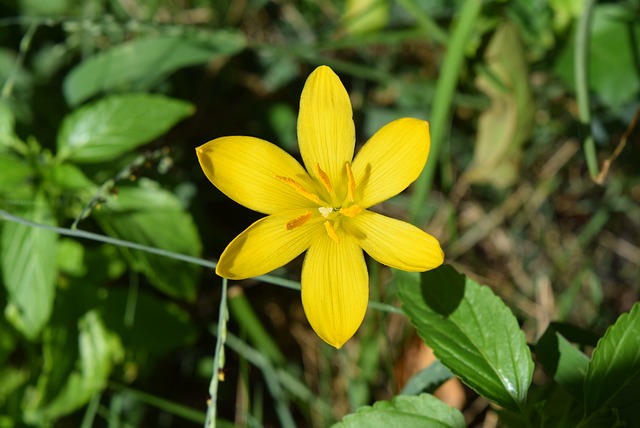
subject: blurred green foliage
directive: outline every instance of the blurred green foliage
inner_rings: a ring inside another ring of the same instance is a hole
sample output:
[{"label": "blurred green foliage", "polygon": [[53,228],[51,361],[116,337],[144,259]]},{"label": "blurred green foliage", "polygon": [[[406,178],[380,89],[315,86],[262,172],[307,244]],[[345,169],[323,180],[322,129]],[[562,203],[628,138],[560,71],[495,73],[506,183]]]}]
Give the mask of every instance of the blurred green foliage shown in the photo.
[{"label": "blurred green foliage", "polygon": [[[202,426],[208,407],[217,406],[218,426],[328,426],[347,416],[335,426],[474,426],[493,416],[510,426],[607,427],[640,424],[636,409],[640,398],[639,290],[640,266],[640,152],[634,115],[640,107],[640,6],[636,0],[597,4],[582,0],[518,1],[329,0],[313,1],[150,0],[5,0],[0,2],[0,271],[0,426],[120,427],[141,426],[173,427]],[[330,65],[340,76],[352,97],[359,144],[388,122],[405,115],[431,120],[433,143],[430,165],[415,187],[378,208],[413,220],[442,241],[450,265],[421,276],[386,270],[371,262],[371,309],[358,335],[339,352],[323,344],[306,325],[299,301],[299,263],[230,288],[228,303],[210,267],[226,244],[257,217],[228,200],[207,182],[197,164],[194,147],[223,135],[251,135],[275,142],[297,157],[296,120],[300,90],[307,75],[319,64]],[[480,412],[468,403],[457,410],[430,395],[451,375],[465,383],[467,396],[488,398]],[[593,138],[596,166],[611,155],[624,133],[627,140],[601,187],[591,181],[580,143]],[[441,361],[429,365],[409,345],[417,333]],[[586,40],[576,37],[578,20],[591,15]],[[211,376],[216,380],[217,401],[207,404]],[[579,49],[587,53],[586,70],[575,57]],[[216,341],[226,348],[213,364]],[[591,119],[581,122],[580,109],[587,108]],[[412,359],[423,366],[406,368]]]}]

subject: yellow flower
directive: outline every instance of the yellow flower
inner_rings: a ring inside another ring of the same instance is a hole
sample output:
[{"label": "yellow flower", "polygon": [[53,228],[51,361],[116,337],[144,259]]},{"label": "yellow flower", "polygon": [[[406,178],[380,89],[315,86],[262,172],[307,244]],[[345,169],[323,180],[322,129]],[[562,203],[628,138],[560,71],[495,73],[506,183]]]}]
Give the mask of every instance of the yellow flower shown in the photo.
[{"label": "yellow flower", "polygon": [[243,136],[221,137],[196,148],[199,162],[208,179],[228,197],[249,208],[268,215],[253,224],[230,243],[221,255],[216,271],[219,276],[234,280],[259,276],[286,264],[307,250],[302,269],[301,290],[303,307],[311,326],[324,341],[339,349],[353,335],[363,321],[368,301],[368,274],[362,249],[381,264],[408,271],[424,271],[442,265],[444,254],[436,239],[413,225],[375,213],[368,208],[402,192],[418,177],[427,160],[430,143],[428,122],[410,118],[396,120],[381,128],[361,149],[354,160],[355,131],[350,100],[339,78],[329,67],[320,66],[310,75],[302,91],[298,121],[298,141],[305,169],[294,158],[278,147],[261,139]]}]

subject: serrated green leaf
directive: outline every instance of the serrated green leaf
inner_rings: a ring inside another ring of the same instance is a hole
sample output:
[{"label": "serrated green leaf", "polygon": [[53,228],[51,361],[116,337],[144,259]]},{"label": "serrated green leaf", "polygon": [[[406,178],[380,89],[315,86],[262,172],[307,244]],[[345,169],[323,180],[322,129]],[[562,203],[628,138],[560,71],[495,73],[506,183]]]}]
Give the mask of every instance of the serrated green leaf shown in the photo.
[{"label": "serrated green leaf", "polygon": [[59,132],[57,140],[58,158],[81,163],[91,163],[107,161],[121,155],[158,137],[194,111],[192,105],[186,102],[158,95],[146,94],[129,94],[127,95],[114,95],[78,109],[65,118]]},{"label": "serrated green leaf", "polygon": [[[201,242],[191,215],[183,209],[175,195],[159,187],[157,183],[144,179],[139,181],[139,187],[129,186],[118,188],[118,194],[110,199],[101,210],[95,212],[95,218],[107,234],[122,239],[191,256],[199,256],[201,251]],[[133,268],[145,274],[154,286],[169,296],[191,300],[195,298],[197,278],[199,270],[197,266],[170,258],[144,252],[122,249]]]},{"label": "serrated green leaf", "polygon": [[517,411],[524,403],[533,372],[533,362],[523,333],[519,328],[517,320],[506,305],[487,287],[481,285],[459,273],[453,267],[445,265],[432,271],[421,273],[421,285],[404,282],[398,284],[399,297],[403,304],[403,309],[408,315],[421,337],[433,350],[442,363],[478,393],[504,407]]},{"label": "serrated green leaf", "polygon": [[582,402],[583,396],[583,385],[589,362],[589,358],[583,353],[571,344],[561,333],[557,331],[554,324],[552,323],[538,341],[535,348],[536,357],[537,361],[541,364],[547,374],[553,378],[558,384],[566,389],[573,397]]},{"label": "serrated green leaf", "polygon": [[608,328],[593,353],[584,384],[584,401],[587,415],[594,414],[604,407],[623,408],[637,408],[640,402],[640,303],[636,302],[629,313],[622,314],[614,324]]},{"label": "serrated green leaf", "polygon": [[78,322],[79,333],[78,340],[79,359],[76,363],[76,369],[72,371],[58,395],[44,406],[35,410],[29,409],[25,414],[25,419],[31,423],[41,423],[53,420],[70,413],[86,404],[93,395],[105,388],[114,363],[120,361],[123,355],[123,350],[118,337],[106,329],[98,312],[94,310],[86,313]]},{"label": "serrated green leaf", "polygon": [[74,68],[67,76],[63,85],[63,91],[68,102],[72,105],[76,105],[99,93],[121,89],[132,90],[145,90],[157,84],[178,69],[203,63],[223,57],[232,55],[242,50],[246,43],[244,36],[238,31],[207,31],[200,34],[184,35],[165,35],[153,38],[140,39],[118,45],[106,51],[91,57]]},{"label": "serrated green leaf", "polygon": [[[5,311],[5,315],[10,322],[29,339],[34,339],[46,324],[51,314],[55,295],[55,285],[57,272],[56,265],[56,247],[58,236],[53,232],[46,230],[12,222],[7,222],[3,225],[1,240],[2,275],[8,295],[8,302]],[[38,195],[21,215],[35,222],[54,225],[55,223],[46,201],[42,196]]]},{"label": "serrated green leaf", "polygon": [[429,394],[422,394],[417,396],[397,396],[391,400],[377,402],[372,406],[366,406],[359,408],[355,414],[348,415],[340,422],[334,424],[331,428],[382,428],[395,427],[410,428],[414,427],[451,428],[464,428],[465,424],[462,414],[456,409],[451,407]]}]

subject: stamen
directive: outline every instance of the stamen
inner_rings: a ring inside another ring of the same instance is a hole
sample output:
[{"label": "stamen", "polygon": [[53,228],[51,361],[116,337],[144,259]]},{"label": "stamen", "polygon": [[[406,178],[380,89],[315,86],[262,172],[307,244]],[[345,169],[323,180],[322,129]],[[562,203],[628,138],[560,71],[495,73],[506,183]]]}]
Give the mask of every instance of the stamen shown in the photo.
[{"label": "stamen", "polygon": [[334,240],[337,243],[339,243],[339,238],[333,226],[330,221],[325,221],[324,224],[326,230],[330,238]]},{"label": "stamen", "polygon": [[349,162],[347,162],[345,166],[346,166],[346,169],[348,181],[347,195],[349,203],[350,202],[354,202],[355,192],[355,180],[352,171],[351,166]]},{"label": "stamen", "polygon": [[304,197],[309,200],[315,203],[320,204],[320,198],[316,195],[310,192],[304,188],[301,184],[294,180],[288,177],[279,176],[275,176],[276,179],[288,185],[295,190]]},{"label": "stamen", "polygon": [[333,188],[329,177],[326,172],[321,169],[318,163],[316,163],[314,167],[315,172],[318,177],[321,181],[325,188],[330,194],[333,193]]},{"label": "stamen", "polygon": [[312,216],[312,212],[311,211],[307,211],[302,215],[301,215],[286,223],[286,230],[291,230],[302,225],[308,221],[311,217]]},{"label": "stamen", "polygon": [[355,205],[352,205],[347,208],[340,208],[339,213],[348,217],[352,218],[354,217],[362,211],[362,210],[359,206],[354,204]]}]

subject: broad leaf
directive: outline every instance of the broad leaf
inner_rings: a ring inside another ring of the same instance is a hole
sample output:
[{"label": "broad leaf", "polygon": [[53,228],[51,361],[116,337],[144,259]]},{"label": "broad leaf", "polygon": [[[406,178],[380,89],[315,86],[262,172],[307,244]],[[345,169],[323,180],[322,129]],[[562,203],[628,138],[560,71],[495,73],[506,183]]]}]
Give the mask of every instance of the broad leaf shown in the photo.
[{"label": "broad leaf", "polygon": [[542,366],[547,374],[553,378],[556,382],[567,390],[573,397],[582,402],[583,396],[583,384],[589,363],[589,358],[583,353],[569,342],[561,333],[557,331],[554,324],[551,324],[539,340],[536,346],[535,351],[537,360]]},{"label": "broad leaf", "polygon": [[[30,339],[34,339],[46,324],[51,314],[55,295],[55,288],[57,271],[56,266],[56,252],[57,234],[50,231],[12,222],[5,222],[2,227],[1,248],[2,277],[8,294],[8,302],[5,311],[6,318],[20,331]],[[45,198],[36,195],[31,204],[20,214],[30,220],[40,223],[55,224]]]},{"label": "broad leaf", "polygon": [[[118,194],[110,199],[101,210],[95,212],[95,217],[99,224],[109,235],[152,247],[197,257],[201,251],[201,244],[197,230],[190,214],[184,210],[179,201],[173,194],[159,187],[157,183],[147,180],[140,180],[138,187],[129,186],[118,188]],[[145,274],[156,288],[171,296],[191,300],[195,298],[199,268],[194,265],[171,258],[136,250],[122,249],[133,268]]]},{"label": "broad leaf", "polygon": [[411,428],[415,427],[450,428],[464,428],[465,424],[462,414],[456,409],[451,407],[429,394],[422,394],[417,396],[397,396],[391,400],[377,402],[372,406],[366,406],[359,408],[355,414],[347,415],[341,422],[334,424],[332,428],[383,428],[394,427]]},{"label": "broad leaf", "polygon": [[[590,89],[595,91],[608,106],[620,106],[632,100],[640,90],[640,75],[637,70],[633,52],[638,48],[632,34],[638,34],[640,27],[637,20],[633,20],[632,15],[623,5],[613,4],[599,4],[594,7],[589,37],[588,68]],[[559,56],[555,67],[556,71],[571,87],[575,87],[575,65],[574,61],[575,39],[566,44]]]},{"label": "broad leaf", "polygon": [[78,109],[64,119],[57,140],[58,157],[80,163],[94,163],[110,160],[152,140],[160,136],[181,120],[193,113],[193,107],[188,103],[158,95],[144,94],[129,94],[112,96]]},{"label": "broad leaf", "polygon": [[605,407],[637,409],[640,404],[640,303],[636,303],[629,313],[621,315],[613,326],[609,327],[593,353],[584,384],[584,401],[587,414],[592,414]]},{"label": "broad leaf", "polygon": [[63,88],[66,99],[72,105],[76,105],[101,92],[107,92],[120,89],[133,90],[145,90],[159,83],[172,73],[180,68],[200,64],[234,54],[242,50],[246,42],[241,32],[223,31],[205,31],[200,34],[182,35],[165,35],[153,38],[139,39],[118,45],[106,51],[95,55],[74,68],[66,77]]},{"label": "broad leaf", "polygon": [[506,305],[487,286],[481,286],[474,281],[457,272],[449,265],[421,274],[421,285],[405,281],[398,284],[399,295],[404,309],[424,341],[433,349],[435,354],[450,370],[481,395],[504,407],[517,411],[525,401],[533,370],[533,362],[523,334],[519,327],[516,319]]}]

